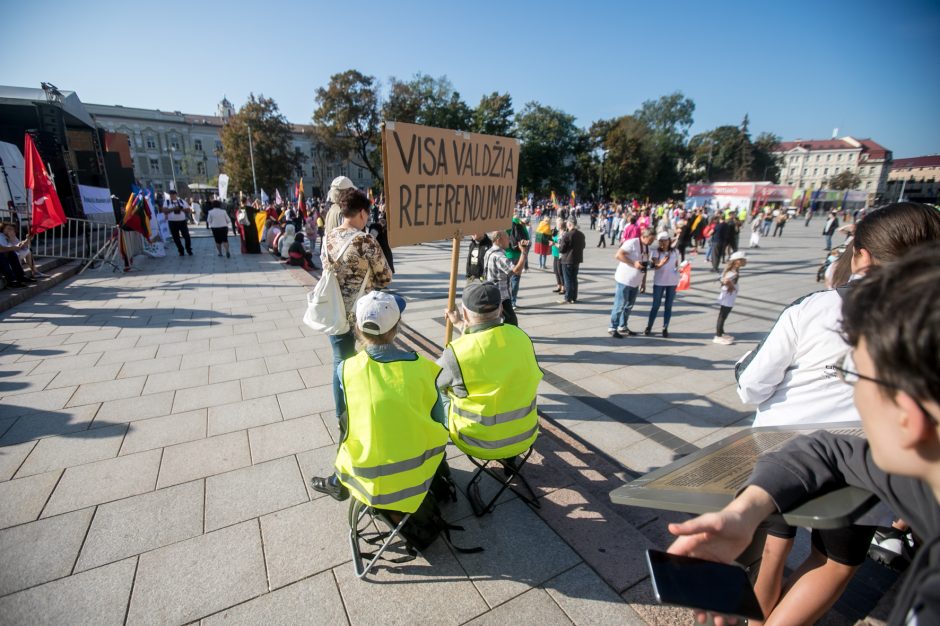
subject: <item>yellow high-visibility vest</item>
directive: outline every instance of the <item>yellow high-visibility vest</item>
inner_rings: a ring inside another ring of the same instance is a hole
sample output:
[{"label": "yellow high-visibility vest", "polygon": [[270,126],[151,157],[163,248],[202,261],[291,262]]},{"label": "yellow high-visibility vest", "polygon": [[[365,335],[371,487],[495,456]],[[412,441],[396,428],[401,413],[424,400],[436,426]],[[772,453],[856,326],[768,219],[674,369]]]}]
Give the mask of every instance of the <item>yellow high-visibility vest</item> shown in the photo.
[{"label": "yellow high-visibility vest", "polygon": [[408,513],[415,512],[425,497],[438,466],[443,459],[448,436],[446,429],[429,416],[438,396],[435,382],[441,368],[427,359],[418,355],[411,361],[377,362],[364,351],[344,362],[343,377],[348,419],[346,439],[340,444],[335,463],[338,478],[359,501],[375,507]]},{"label": "yellow high-visibility vest", "polygon": [[506,324],[464,335],[450,344],[458,363],[468,397],[459,398],[451,394],[448,420],[451,439],[459,449],[471,456],[485,460],[508,458],[526,451],[534,442],[538,433],[538,417],[536,409],[537,388],[542,376],[530,337],[515,326]]}]

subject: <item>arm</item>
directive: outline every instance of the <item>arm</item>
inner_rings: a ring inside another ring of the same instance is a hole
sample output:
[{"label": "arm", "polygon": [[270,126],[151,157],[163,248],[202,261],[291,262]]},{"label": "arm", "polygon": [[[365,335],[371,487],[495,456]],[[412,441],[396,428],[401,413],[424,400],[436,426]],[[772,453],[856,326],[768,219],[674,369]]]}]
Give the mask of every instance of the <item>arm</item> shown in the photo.
[{"label": "arm", "polygon": [[435,363],[442,368],[438,376],[436,384],[441,393],[463,398],[467,396],[467,391],[462,376],[460,368],[452,349],[448,346],[444,350],[441,357]]},{"label": "arm", "polygon": [[510,270],[510,272],[517,275],[521,275],[525,265],[526,259],[526,252],[528,248],[528,242],[524,241],[519,244],[520,249],[521,253],[520,257],[515,265]]},{"label": "arm", "polygon": [[378,243],[370,236],[360,237],[358,239],[366,241],[361,250],[361,254],[367,259],[372,273],[371,284],[373,289],[381,289],[389,285],[392,280],[392,273],[389,267],[386,259]]},{"label": "arm", "polygon": [[796,313],[793,306],[783,312],[765,339],[753,350],[736,364],[735,374],[738,385],[738,395],[745,404],[758,404],[770,398],[783,379],[794,358],[797,344],[797,333],[795,319]]}]

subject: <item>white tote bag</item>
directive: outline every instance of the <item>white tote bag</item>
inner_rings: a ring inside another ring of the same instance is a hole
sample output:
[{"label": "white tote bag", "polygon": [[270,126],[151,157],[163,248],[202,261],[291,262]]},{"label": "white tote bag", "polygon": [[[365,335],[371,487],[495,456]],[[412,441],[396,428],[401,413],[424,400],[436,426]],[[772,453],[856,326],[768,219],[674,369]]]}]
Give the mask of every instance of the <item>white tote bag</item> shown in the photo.
[{"label": "white tote bag", "polygon": [[[340,287],[334,270],[335,264],[341,260],[350,244],[361,235],[357,233],[345,243],[340,250],[336,261],[325,264],[323,273],[319,281],[312,291],[307,294],[307,307],[302,321],[309,327],[316,331],[329,335],[337,335],[344,334],[349,331],[348,319]],[[367,274],[360,289],[359,298],[364,291],[369,275]]]}]

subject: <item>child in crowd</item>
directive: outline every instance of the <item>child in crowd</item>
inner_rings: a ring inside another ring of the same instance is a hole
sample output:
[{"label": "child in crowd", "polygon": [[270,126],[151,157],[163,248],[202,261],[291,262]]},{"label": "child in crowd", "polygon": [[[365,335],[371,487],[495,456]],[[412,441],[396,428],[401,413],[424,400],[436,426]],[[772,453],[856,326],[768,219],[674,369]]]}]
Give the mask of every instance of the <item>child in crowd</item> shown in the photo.
[{"label": "child in crowd", "polygon": [[741,269],[747,265],[746,252],[738,251],[732,254],[720,278],[721,288],[717,301],[720,306],[717,323],[716,334],[713,339],[713,343],[725,345],[731,345],[735,339],[731,336],[724,333],[724,324],[734,305],[738,291],[738,283]]}]

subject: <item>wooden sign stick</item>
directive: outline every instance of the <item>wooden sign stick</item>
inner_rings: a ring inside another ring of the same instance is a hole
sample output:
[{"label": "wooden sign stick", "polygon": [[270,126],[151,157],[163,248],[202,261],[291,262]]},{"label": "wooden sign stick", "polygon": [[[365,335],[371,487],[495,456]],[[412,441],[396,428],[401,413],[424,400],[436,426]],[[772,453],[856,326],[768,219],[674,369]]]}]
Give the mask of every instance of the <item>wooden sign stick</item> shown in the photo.
[{"label": "wooden sign stick", "polygon": [[[448,294],[448,311],[455,311],[456,288],[461,237],[460,232],[455,232],[452,241],[452,248],[451,269]],[[449,317],[446,320],[444,345],[445,347],[451,342],[453,331],[453,325]]]}]

